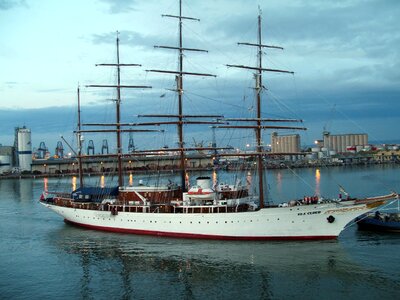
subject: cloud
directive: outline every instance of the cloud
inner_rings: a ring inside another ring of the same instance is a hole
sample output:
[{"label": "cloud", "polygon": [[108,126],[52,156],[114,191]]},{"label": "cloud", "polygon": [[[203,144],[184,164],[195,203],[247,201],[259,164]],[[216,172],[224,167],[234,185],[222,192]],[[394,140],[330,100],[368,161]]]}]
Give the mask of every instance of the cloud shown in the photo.
[{"label": "cloud", "polygon": [[[139,46],[152,47],[154,43],[154,39],[133,31],[119,31],[119,37],[122,42],[123,40],[123,45],[126,46],[136,47]],[[98,34],[94,34],[90,37],[93,44],[115,44],[117,33],[115,32],[107,32],[109,33]]]},{"label": "cloud", "polygon": [[0,0],[0,10],[9,10],[18,7],[23,6],[27,7],[26,1],[24,0]]},{"label": "cloud", "polygon": [[[262,4],[263,30],[263,43],[285,47],[285,51],[265,49],[264,67],[295,71],[295,76],[264,73],[263,82],[268,89],[264,94],[263,117],[283,116],[303,118],[318,135],[326,123],[333,119],[333,127],[340,131],[351,132],[354,128],[350,120],[362,124],[362,128],[375,130],[371,124],[381,124],[379,128],[386,124],[385,120],[394,120],[399,111],[400,83],[400,33],[397,20],[400,13],[400,1],[380,0],[345,0],[341,1],[271,0]],[[253,72],[226,68],[224,64],[256,65],[255,50],[250,47],[238,46],[236,42],[255,42],[257,37],[257,0],[247,0],[245,6],[242,0],[217,0],[212,3],[208,1],[184,1],[184,15],[201,18],[201,22],[184,22],[184,47],[210,50],[208,54],[185,51],[184,65],[185,71],[218,74],[217,79],[186,76],[184,84],[185,90],[184,109],[186,113],[203,113],[217,111],[228,117],[237,117],[252,113],[251,107],[254,103]],[[176,20],[162,20],[158,15],[162,13],[175,13],[176,4],[167,4],[156,1],[127,1],[97,0],[107,9],[106,16],[110,18],[99,34],[91,35],[93,30],[84,33],[90,43],[98,45],[99,57],[113,57],[116,33],[109,31],[108,23],[118,25],[120,32],[122,63],[141,63],[144,67],[135,69],[124,68],[122,79],[124,84],[138,85],[142,81],[154,88],[150,91],[123,91],[123,104],[126,120],[139,113],[175,113],[176,95],[164,89],[175,88],[174,75],[151,73],[144,73],[146,69],[176,70],[178,58],[177,52],[163,49],[153,49],[153,45],[177,46]],[[8,114],[0,111],[1,124],[18,124],[30,126],[31,121],[36,120],[35,131],[42,134],[64,129],[53,125],[61,121],[53,117],[64,110],[51,108],[55,111],[19,111],[15,120],[8,118]],[[86,110],[88,119],[95,121],[96,113],[101,115],[105,107],[102,99],[110,98],[110,91],[97,90],[90,93],[90,109]],[[11,9],[26,2],[0,0],[0,9]],[[395,125],[382,130],[382,135],[396,137]],[[63,92],[63,90],[41,88],[41,100],[51,92]],[[15,86],[14,78],[3,79],[5,90]],[[97,84],[106,83],[109,78],[92,79]],[[337,111],[333,116],[331,111],[334,104]],[[125,12],[132,12],[125,15],[113,15]],[[39,87],[35,85],[34,91],[38,92]],[[135,31],[129,30],[133,24]],[[25,99],[33,99],[28,95]],[[311,139],[317,138],[310,134]]]},{"label": "cloud", "polygon": [[107,4],[108,6],[109,4],[109,12],[113,14],[125,13],[136,9],[134,7],[136,3],[136,0],[99,0],[99,1]]}]

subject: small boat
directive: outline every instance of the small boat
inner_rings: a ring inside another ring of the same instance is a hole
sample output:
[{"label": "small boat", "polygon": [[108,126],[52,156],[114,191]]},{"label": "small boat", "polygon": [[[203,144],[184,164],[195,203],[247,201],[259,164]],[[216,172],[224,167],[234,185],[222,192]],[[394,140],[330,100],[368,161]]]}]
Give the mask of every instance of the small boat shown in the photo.
[{"label": "small boat", "polygon": [[381,213],[379,210],[374,213],[369,213],[361,216],[356,219],[358,226],[359,230],[385,231],[390,232],[400,232],[400,213],[396,212],[388,213]]}]

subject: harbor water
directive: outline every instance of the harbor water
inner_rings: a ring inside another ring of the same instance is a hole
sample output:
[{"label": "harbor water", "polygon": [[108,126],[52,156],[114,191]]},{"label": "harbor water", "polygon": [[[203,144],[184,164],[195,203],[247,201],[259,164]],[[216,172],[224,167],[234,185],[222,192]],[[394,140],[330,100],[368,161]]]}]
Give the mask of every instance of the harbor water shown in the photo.
[{"label": "harbor water", "polygon": [[[400,295],[400,234],[357,231],[357,226],[349,226],[336,241],[273,242],[213,241],[163,238],[102,232],[79,228],[64,223],[61,217],[42,206],[38,201],[45,184],[50,188],[58,184],[58,179],[0,179],[0,299],[9,299],[293,299],[398,299]],[[345,167],[314,169],[270,170],[267,179],[271,198],[276,203],[287,201],[307,195],[316,195],[337,197],[340,183],[351,196],[367,196],[386,194],[393,190],[400,191],[400,165],[378,165],[365,167]],[[396,208],[398,203],[392,203],[392,209]],[[227,178],[230,174],[220,175]]]}]

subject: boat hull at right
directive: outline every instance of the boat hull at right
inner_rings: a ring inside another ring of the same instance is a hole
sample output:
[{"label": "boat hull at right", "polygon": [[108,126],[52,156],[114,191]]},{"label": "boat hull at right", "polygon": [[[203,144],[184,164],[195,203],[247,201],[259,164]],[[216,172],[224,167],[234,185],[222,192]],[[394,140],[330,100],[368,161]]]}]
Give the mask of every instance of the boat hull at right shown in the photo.
[{"label": "boat hull at right", "polygon": [[357,220],[358,228],[361,230],[377,231],[394,232],[400,233],[400,213],[379,213],[378,211],[373,214],[369,214],[358,217]]}]

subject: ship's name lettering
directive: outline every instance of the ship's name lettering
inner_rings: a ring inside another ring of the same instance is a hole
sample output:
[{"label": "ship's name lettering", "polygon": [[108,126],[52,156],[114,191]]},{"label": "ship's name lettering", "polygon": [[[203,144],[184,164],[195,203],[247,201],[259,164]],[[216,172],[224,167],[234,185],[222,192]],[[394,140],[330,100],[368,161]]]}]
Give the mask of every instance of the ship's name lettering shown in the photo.
[{"label": "ship's name lettering", "polygon": [[322,212],[320,211],[313,211],[311,212],[302,212],[298,213],[298,216],[306,215],[310,215],[319,214]]}]

